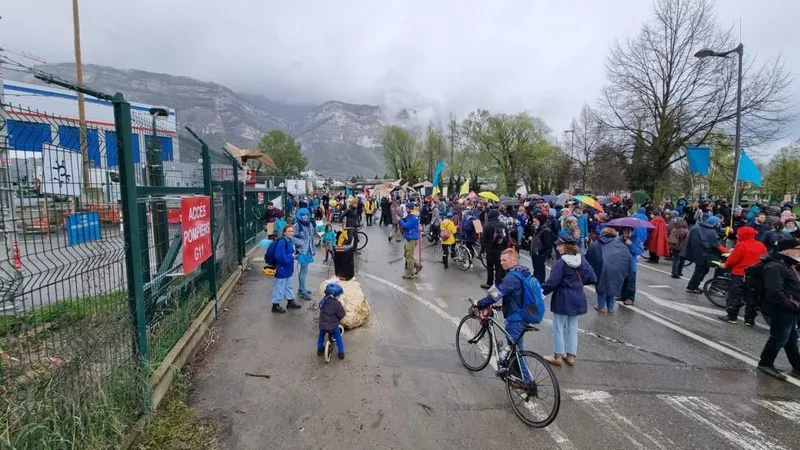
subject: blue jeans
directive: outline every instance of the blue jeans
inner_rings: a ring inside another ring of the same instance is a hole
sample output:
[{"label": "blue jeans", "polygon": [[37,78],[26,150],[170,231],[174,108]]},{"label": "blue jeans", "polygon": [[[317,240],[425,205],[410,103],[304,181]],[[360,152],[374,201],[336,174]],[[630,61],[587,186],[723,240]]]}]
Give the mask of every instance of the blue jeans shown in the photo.
[{"label": "blue jeans", "polygon": [[636,272],[632,272],[627,275],[624,281],[621,296],[624,299],[629,299],[633,302],[635,300],[636,290]]},{"label": "blue jeans", "polygon": [[[525,323],[522,321],[505,319],[505,328],[508,333],[517,343],[518,350],[523,350],[523,338]],[[522,377],[523,381],[528,382],[533,381],[524,359],[520,359],[519,364],[523,371]],[[510,372],[514,371],[515,373],[517,368],[513,367],[509,367]]]},{"label": "blue jeans", "polygon": [[788,360],[793,368],[800,371],[800,350],[798,350],[798,332],[796,327],[797,321],[797,316],[793,314],[789,314],[785,312],[776,312],[770,315],[770,324],[769,337],[762,351],[758,365],[772,367],[780,350],[784,349]]},{"label": "blue jeans", "polygon": [[[344,353],[345,350],[342,336],[339,328],[337,326],[334,330],[330,331],[333,335],[337,347],[338,353]],[[319,330],[317,348],[321,351],[324,347],[325,341],[328,331]]]},{"label": "blue jeans", "polygon": [[[553,343],[553,348],[554,354],[560,355],[569,354],[577,356],[578,330],[578,326],[579,316],[570,316],[553,313],[553,327],[552,331]],[[563,331],[566,326],[566,343]]]},{"label": "blue jeans", "polygon": [[274,281],[272,297],[272,304],[279,304],[283,300],[294,300],[294,295],[292,287],[292,277],[288,278],[275,278]]},{"label": "blue jeans", "polygon": [[615,295],[597,293],[597,302],[599,308],[606,308],[610,311],[613,311],[615,308]]},{"label": "blue jeans", "polygon": [[672,260],[672,264],[671,275],[682,275],[685,260],[680,257],[680,251],[672,251],[671,254]]},{"label": "blue jeans", "polygon": [[308,272],[308,264],[300,264],[300,269],[298,273],[299,285],[298,289],[298,293],[308,295],[312,293],[306,287],[306,280]]}]

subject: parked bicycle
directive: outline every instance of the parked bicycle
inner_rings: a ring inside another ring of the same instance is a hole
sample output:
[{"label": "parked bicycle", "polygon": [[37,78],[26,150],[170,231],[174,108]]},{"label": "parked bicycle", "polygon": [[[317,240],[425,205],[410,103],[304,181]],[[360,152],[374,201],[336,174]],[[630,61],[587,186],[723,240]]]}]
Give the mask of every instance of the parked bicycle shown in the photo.
[{"label": "parked bicycle", "polygon": [[730,270],[719,268],[715,268],[714,277],[704,283],[703,288],[703,292],[706,298],[715,306],[719,308],[726,308],[727,302],[728,292],[731,282],[731,275]]},{"label": "parked bicycle", "polygon": [[[462,363],[469,371],[482,371],[490,362],[492,354],[496,353],[497,376],[505,382],[507,395],[517,417],[530,427],[542,428],[551,424],[558,414],[560,407],[560,389],[554,373],[547,362],[538,353],[527,350],[520,350],[517,343],[494,317],[496,311],[502,309],[498,304],[483,310],[478,310],[472,299],[465,299],[470,305],[467,315],[461,320],[457,328],[456,344],[458,355]],[[511,343],[510,348],[501,351],[507,355],[504,359],[498,356],[503,345],[501,340],[503,336]],[[523,332],[538,331],[533,325],[526,325]],[[551,400],[551,406],[544,406],[534,402]],[[502,333],[499,339],[494,332],[496,326]],[[515,403],[515,396],[522,400]],[[475,359],[467,360],[473,354]]]}]

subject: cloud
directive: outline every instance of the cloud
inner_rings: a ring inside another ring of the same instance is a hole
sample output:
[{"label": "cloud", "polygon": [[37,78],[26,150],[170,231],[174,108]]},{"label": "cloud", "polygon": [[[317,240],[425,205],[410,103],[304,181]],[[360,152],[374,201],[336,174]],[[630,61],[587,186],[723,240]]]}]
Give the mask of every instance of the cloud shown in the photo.
[{"label": "cloud", "polygon": [[[139,0],[134,2],[80,0],[84,62],[182,75],[222,83],[236,90],[262,93],[276,100],[307,103],[334,100],[356,103],[384,103],[391,108],[412,107],[423,117],[441,115],[444,122],[452,112],[460,119],[478,106],[494,112],[528,111],[543,118],[556,134],[567,126],[585,103],[593,104],[605,79],[604,59],[613,40],[635,35],[652,14],[650,2],[639,0],[582,1],[456,0],[423,1],[325,0],[229,0],[225,2],[205,0]],[[800,29],[795,22],[800,15],[800,3],[792,0],[726,0],[717,4],[719,22],[738,31],[740,17],[746,53],[766,59],[782,53],[790,73],[800,73]],[[70,4],[61,0],[6,2],[0,23],[0,46],[36,54],[52,62],[72,61],[72,15]],[[794,84],[795,97],[800,104],[800,85]]]}]

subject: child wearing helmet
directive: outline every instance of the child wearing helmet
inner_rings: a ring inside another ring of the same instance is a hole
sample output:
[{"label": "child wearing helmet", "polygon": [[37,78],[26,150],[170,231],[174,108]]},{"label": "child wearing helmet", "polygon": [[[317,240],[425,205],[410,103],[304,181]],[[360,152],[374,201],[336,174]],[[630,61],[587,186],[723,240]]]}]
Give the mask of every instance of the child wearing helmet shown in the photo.
[{"label": "child wearing helmet", "polygon": [[319,333],[317,347],[317,355],[323,355],[325,340],[328,333],[332,334],[337,345],[338,355],[339,359],[344,359],[344,345],[340,328],[340,321],[344,318],[346,313],[339,299],[343,292],[342,287],[336,283],[328,283],[324,291],[325,295],[320,302],[319,307],[320,314],[319,319]]}]

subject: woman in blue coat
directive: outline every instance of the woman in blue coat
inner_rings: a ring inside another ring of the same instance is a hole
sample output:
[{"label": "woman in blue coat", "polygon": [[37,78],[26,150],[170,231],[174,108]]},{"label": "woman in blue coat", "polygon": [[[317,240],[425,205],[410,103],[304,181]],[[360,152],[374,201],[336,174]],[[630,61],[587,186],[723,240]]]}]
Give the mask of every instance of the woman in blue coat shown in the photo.
[{"label": "woman in blue coat", "polygon": [[281,301],[287,300],[287,309],[294,309],[301,307],[293,301],[295,299],[292,287],[292,279],[295,259],[293,242],[294,234],[294,226],[288,225],[283,229],[283,233],[280,238],[270,245],[276,246],[275,253],[276,270],[272,296],[272,313],[284,313],[287,311],[280,306]]},{"label": "woman in blue coat", "polygon": [[602,230],[601,235],[596,241],[592,243],[586,255],[586,259],[592,267],[598,279],[596,287],[597,301],[595,308],[599,312],[615,312],[615,297],[621,294],[626,277],[631,273],[631,255],[626,245],[617,238],[617,230],[607,227]]},{"label": "woman in blue coat", "polygon": [[[581,255],[578,247],[576,238],[568,234],[559,239],[556,243],[556,248],[561,257],[553,264],[550,275],[542,287],[544,296],[552,293],[550,308],[553,315],[553,326],[552,330],[554,355],[544,357],[552,365],[561,366],[562,361],[571,366],[575,363],[577,351],[578,333],[578,317],[587,313],[587,300],[583,286],[597,283],[597,278],[592,268]],[[566,340],[563,334],[566,326]]]},{"label": "woman in blue coat", "polygon": [[313,239],[315,232],[314,228],[311,223],[311,218],[310,211],[306,208],[300,208],[296,215],[296,227],[295,236],[293,240],[297,253],[297,261],[300,265],[300,269],[298,275],[299,280],[298,295],[305,300],[311,300],[311,291],[307,289],[306,282],[308,267],[313,261],[314,248]]}]

